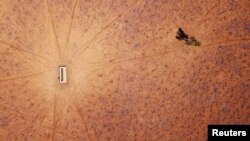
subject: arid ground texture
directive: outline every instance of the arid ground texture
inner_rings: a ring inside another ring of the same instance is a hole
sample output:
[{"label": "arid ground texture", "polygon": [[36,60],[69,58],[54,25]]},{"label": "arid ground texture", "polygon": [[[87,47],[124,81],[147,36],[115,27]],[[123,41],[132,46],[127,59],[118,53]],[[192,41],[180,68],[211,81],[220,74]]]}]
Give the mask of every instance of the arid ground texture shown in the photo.
[{"label": "arid ground texture", "polygon": [[[250,0],[244,0],[87,0],[0,0],[0,141],[207,141],[207,124],[250,124]],[[184,41],[176,39],[177,32],[180,27],[189,37],[194,37],[201,43],[199,46],[187,45]],[[58,66],[67,66],[67,84],[60,84],[58,78]]]}]

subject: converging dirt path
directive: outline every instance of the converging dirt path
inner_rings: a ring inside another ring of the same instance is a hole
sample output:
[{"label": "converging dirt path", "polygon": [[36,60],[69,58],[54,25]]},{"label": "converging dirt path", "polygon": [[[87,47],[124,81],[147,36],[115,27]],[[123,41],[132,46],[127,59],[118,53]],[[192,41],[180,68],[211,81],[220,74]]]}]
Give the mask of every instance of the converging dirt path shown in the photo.
[{"label": "converging dirt path", "polygon": [[[205,141],[207,136],[207,124],[250,124],[250,0],[193,0],[189,1],[185,0],[101,0],[97,1],[83,0],[0,0],[0,141],[179,141]],[[188,46],[182,41],[176,39],[178,28],[182,28],[189,37],[193,36],[201,42],[201,46]],[[68,83],[60,84],[58,80],[58,68],[64,64],[67,68]]]}]

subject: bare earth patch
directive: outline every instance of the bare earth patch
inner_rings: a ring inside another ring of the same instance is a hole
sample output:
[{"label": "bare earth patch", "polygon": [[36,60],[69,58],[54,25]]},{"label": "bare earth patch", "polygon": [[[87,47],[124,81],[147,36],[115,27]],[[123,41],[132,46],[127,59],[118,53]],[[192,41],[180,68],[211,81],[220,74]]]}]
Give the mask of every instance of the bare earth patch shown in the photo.
[{"label": "bare earth patch", "polygon": [[[116,1],[62,0],[0,0],[0,7],[0,141],[62,141],[145,141],[174,141],[178,140],[193,141],[207,140],[207,124],[250,124],[250,35],[249,28],[250,2],[246,0],[235,1],[231,0],[193,0],[189,1],[163,0],[126,0]],[[60,84],[58,80],[58,66],[67,66],[67,84]],[[181,27],[188,36],[185,42],[176,39],[177,31]]]}]

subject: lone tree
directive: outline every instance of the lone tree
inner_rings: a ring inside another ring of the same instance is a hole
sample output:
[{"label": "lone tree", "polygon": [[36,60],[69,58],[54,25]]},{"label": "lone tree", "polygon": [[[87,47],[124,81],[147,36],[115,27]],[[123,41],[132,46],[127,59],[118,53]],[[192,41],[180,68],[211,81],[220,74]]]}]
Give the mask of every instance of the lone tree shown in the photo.
[{"label": "lone tree", "polygon": [[201,42],[196,39],[195,37],[191,37],[189,38],[187,34],[181,29],[183,28],[179,28],[177,32],[177,34],[176,39],[185,41],[185,43],[186,45],[199,46],[201,45]]},{"label": "lone tree", "polygon": [[188,39],[188,35],[184,33],[184,32],[180,27],[179,30],[178,29],[176,39],[180,40],[184,40]]}]

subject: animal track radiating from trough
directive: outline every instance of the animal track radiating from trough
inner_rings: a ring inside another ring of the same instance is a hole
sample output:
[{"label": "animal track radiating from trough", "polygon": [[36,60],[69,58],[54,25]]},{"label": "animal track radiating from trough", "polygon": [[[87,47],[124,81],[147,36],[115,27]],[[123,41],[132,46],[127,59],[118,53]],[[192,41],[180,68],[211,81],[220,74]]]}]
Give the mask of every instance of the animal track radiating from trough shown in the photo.
[{"label": "animal track radiating from trough", "polygon": [[[95,40],[96,40],[96,38],[106,30],[116,21],[124,14],[126,14],[126,12],[128,12],[132,7],[136,5],[136,3],[140,0],[135,0],[135,2],[130,6],[119,14],[117,15],[119,16],[117,16],[110,21],[112,22],[110,22],[102,28],[102,30],[96,33],[92,38],[92,39],[83,44],[80,49],[82,48],[83,49],[79,51],[79,55],[80,55],[85,52],[85,50],[89,48],[89,46],[91,43],[92,42]],[[77,49],[75,52],[73,52],[72,56],[69,58],[74,57],[75,53],[76,51],[77,53]]]},{"label": "animal track radiating from trough", "polygon": [[55,39],[56,46],[58,50],[59,57],[61,58],[61,48],[59,44],[58,38],[56,33],[55,26],[53,21],[51,9],[49,4],[48,0],[46,0],[47,7],[50,19],[53,30],[53,34]]}]

